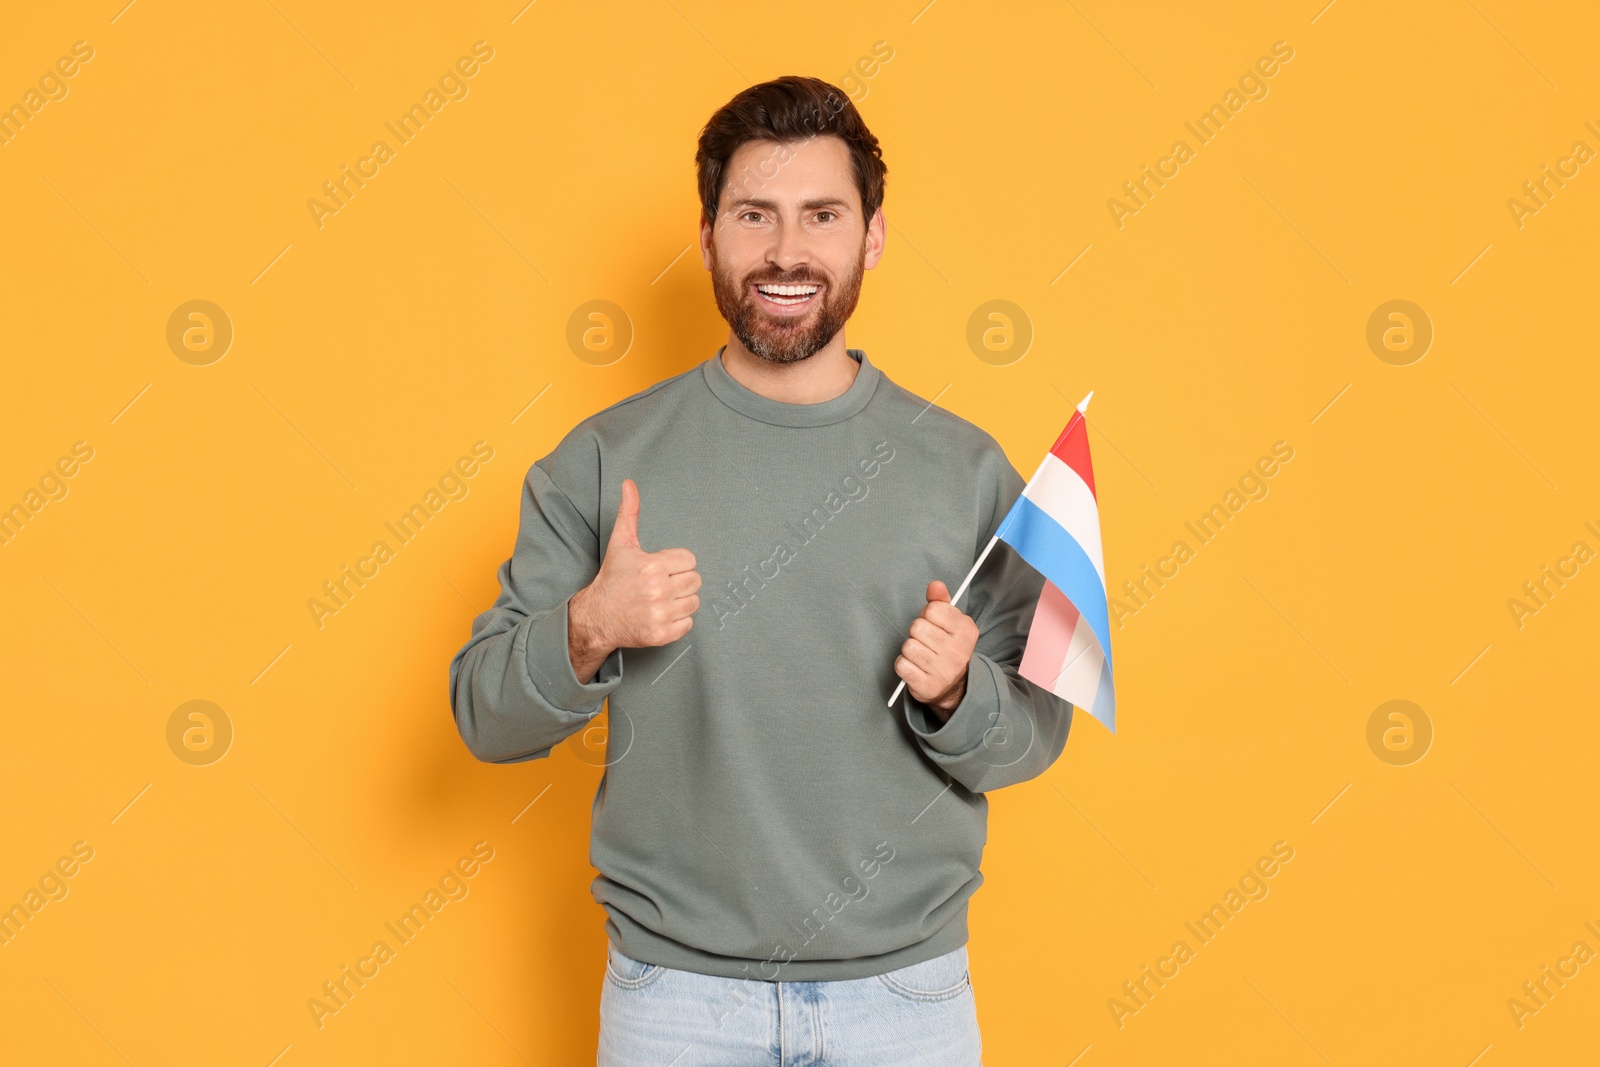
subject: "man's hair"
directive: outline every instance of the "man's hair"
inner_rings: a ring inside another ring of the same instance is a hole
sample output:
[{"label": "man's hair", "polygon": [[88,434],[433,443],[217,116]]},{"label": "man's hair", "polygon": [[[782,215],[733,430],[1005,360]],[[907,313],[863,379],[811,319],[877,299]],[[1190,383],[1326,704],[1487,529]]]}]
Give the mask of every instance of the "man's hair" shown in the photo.
[{"label": "man's hair", "polygon": [[824,80],[790,75],[756,85],[737,94],[711,117],[700,134],[695,160],[703,220],[714,225],[723,185],[730,179],[739,179],[753,190],[772,175],[787,155],[780,156],[778,161],[763,160],[750,175],[727,175],[728,163],[736,150],[746,142],[757,140],[789,145],[824,134],[840,137],[850,153],[865,219],[869,221],[883,202],[886,171],[878,141],[868,129],[848,95]]}]

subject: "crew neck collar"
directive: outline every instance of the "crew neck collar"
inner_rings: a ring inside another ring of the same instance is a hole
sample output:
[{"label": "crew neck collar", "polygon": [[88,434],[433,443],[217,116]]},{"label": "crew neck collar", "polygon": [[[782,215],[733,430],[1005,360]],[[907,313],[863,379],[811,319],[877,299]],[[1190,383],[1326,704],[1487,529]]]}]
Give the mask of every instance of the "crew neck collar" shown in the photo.
[{"label": "crew neck collar", "polygon": [[849,418],[863,409],[875,392],[882,373],[868,360],[864,350],[847,349],[847,353],[861,365],[849,389],[836,397],[819,403],[803,404],[783,402],[758,394],[732,377],[722,363],[724,344],[715,355],[702,364],[703,376],[709,388],[727,406],[749,417],[769,424],[794,427],[811,427],[827,425]]}]

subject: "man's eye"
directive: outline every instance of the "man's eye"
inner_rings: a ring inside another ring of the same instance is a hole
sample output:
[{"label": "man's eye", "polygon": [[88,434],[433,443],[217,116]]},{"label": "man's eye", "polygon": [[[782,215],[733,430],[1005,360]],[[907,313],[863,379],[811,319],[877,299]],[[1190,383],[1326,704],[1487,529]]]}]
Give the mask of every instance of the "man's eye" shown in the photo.
[{"label": "man's eye", "polygon": [[760,213],[754,210],[743,213],[742,218],[748,220],[753,218],[759,221],[760,217]]},{"label": "man's eye", "polygon": [[[828,211],[823,211],[818,213],[818,217],[819,221],[828,221],[835,217],[835,213]],[[828,218],[823,218],[824,215]]]}]

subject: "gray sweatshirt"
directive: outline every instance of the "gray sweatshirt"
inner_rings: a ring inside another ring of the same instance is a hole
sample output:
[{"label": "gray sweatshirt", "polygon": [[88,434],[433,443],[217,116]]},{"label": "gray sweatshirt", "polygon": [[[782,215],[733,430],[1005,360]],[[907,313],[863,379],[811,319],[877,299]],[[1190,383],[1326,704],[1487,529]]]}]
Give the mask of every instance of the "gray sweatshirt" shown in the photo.
[{"label": "gray sweatshirt", "polygon": [[[934,578],[954,592],[1025,484],[1001,448],[986,431],[896,386],[856,348],[860,369],[846,393],[822,403],[792,404],[763,397],[730,377],[718,354],[584,419],[527,472],[514,553],[499,569],[500,594],[448,666],[454,722],[471,753],[482,761],[511,764],[544,757],[608,705],[608,751],[592,809],[592,894],[607,914],[607,937],[632,958],[706,974],[773,981],[849,980],[879,974],[950,952],[967,942],[967,900],[980,886],[988,791],[1032,778],[1047,770],[1066,745],[1073,706],[1018,676],[1018,665],[1044,578],[1003,543],[997,543],[958,605],[981,629],[963,700],[945,723],[906,691],[891,709],[895,658]],[[704,582],[691,630],[672,645],[614,650],[588,685],[579,683],[568,655],[568,599],[595,578],[618,511],[624,477],[640,488],[639,540],[645,551],[687,547]]]}]

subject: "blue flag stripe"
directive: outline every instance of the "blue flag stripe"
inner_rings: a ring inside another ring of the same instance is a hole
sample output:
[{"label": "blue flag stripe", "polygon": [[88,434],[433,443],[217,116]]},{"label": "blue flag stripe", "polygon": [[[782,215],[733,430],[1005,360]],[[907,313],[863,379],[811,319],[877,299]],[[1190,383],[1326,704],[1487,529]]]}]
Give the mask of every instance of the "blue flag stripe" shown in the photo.
[{"label": "blue flag stripe", "polygon": [[1106,593],[1097,570],[1079,544],[1052,518],[1025,496],[1019,496],[997,532],[998,536],[1069,598],[1089,624],[1100,644],[1106,667],[1110,668],[1112,662]]},{"label": "blue flag stripe", "polygon": [[1115,697],[1109,662],[1104,662],[1091,714],[1115,734]]}]

